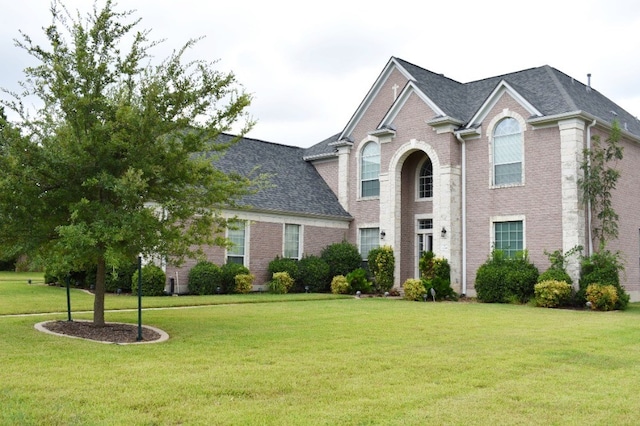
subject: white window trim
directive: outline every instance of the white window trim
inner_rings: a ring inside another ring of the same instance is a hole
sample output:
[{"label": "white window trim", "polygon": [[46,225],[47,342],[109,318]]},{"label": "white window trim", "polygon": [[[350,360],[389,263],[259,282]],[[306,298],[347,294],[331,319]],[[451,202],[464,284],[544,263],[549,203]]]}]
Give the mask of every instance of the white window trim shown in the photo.
[{"label": "white window trim", "polygon": [[359,226],[358,225],[357,238],[357,246],[358,250],[360,253],[362,260],[366,261],[368,259],[363,257],[362,256],[361,248],[362,246],[361,235],[361,231],[362,229],[366,229],[377,228],[378,230],[378,247],[383,246],[380,242],[380,236],[379,234],[381,231],[379,223],[366,223]]},{"label": "white window trim", "polygon": [[282,228],[282,256],[285,257],[286,245],[286,225],[295,225],[299,227],[298,244],[298,250],[297,257],[291,259],[301,260],[303,252],[304,236],[304,225],[296,223],[284,222]]},{"label": "white window trim", "polygon": [[[434,236],[435,227],[435,223],[433,221],[433,214],[414,214],[414,242],[413,247],[414,253],[415,273],[415,277],[420,277],[419,262],[420,257],[420,253],[418,253],[418,245],[417,236],[419,233],[428,234],[430,232],[423,232],[427,230],[421,230],[418,225],[418,221],[422,219],[432,219],[432,224],[431,235]],[[432,247],[432,252],[433,250],[435,254],[435,236],[433,239],[434,247]]]},{"label": "white window trim", "polygon": [[363,200],[373,200],[380,199],[380,195],[363,197],[362,194],[362,153],[366,145],[371,142],[378,144],[380,159],[380,168],[378,180],[380,181],[380,176],[382,173],[382,153],[381,144],[378,138],[370,135],[368,135],[367,138],[363,139],[358,146],[355,157],[357,166],[357,174],[358,188],[356,200],[358,201]]},{"label": "white window trim", "polygon": [[[425,158],[422,159],[418,164],[415,174],[415,201],[419,202],[428,201],[432,201],[434,192],[435,192],[434,177],[433,163],[429,157],[425,153]],[[430,197],[420,197],[420,180],[421,170],[424,164],[427,160],[431,161],[432,165],[432,190],[431,188],[432,196]]]},{"label": "white window trim", "polygon": [[[245,225],[244,248],[243,265],[248,268],[250,264],[250,260],[249,256],[250,250],[250,221],[248,220],[238,219],[239,221],[243,221]],[[229,250],[225,248],[225,256],[224,258],[226,263],[229,256]],[[226,238],[230,237],[229,236],[229,230],[227,227],[226,232]]]},{"label": "white window trim", "polygon": [[521,221],[523,225],[523,250],[527,250],[526,231],[526,215],[502,215],[500,216],[494,216],[490,217],[489,232],[490,232],[489,239],[489,248],[490,252],[493,251],[495,243],[495,223],[500,222],[508,222]]},{"label": "white window trim", "polygon": [[[524,119],[520,114],[507,108],[493,118],[490,122],[487,129],[488,147],[489,163],[490,167],[489,180],[489,187],[493,189],[498,188],[503,188],[525,186],[525,162],[526,158],[525,151],[525,133],[527,129],[526,121]],[[512,118],[518,120],[522,133],[521,141],[522,145],[521,182],[512,184],[498,185],[494,184],[495,165],[493,160],[494,130],[498,123],[506,118]]]}]

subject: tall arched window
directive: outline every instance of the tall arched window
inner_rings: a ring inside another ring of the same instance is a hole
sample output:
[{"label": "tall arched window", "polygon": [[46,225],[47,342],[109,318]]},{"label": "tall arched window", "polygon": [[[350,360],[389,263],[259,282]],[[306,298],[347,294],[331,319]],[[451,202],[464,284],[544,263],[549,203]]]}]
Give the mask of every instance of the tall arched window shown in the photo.
[{"label": "tall arched window", "polygon": [[522,131],[519,123],[516,119],[508,117],[500,121],[495,128],[493,138],[494,185],[501,185],[518,184],[522,183],[522,172],[523,152]]},{"label": "tall arched window", "polygon": [[380,164],[380,150],[378,144],[374,142],[368,142],[364,147],[362,151],[361,162],[361,197],[368,197],[379,196],[380,186],[379,182]]},{"label": "tall arched window", "polygon": [[427,157],[420,169],[418,180],[418,198],[429,198],[433,197],[433,169],[431,160]]}]

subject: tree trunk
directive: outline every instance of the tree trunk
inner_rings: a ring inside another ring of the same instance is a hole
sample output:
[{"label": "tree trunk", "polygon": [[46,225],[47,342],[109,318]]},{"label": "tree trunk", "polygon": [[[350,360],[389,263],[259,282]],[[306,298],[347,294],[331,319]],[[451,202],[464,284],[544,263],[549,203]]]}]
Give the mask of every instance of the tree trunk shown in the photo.
[{"label": "tree trunk", "polygon": [[100,256],[97,263],[97,270],[95,283],[94,304],[94,315],[93,322],[95,326],[105,326],[104,311],[105,290],[106,270],[106,262],[103,256]]}]

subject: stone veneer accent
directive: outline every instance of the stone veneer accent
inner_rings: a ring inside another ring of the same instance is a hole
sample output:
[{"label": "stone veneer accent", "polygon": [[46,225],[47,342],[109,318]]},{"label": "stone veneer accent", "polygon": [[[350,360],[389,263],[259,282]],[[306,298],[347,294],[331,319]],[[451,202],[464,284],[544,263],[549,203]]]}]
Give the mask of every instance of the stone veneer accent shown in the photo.
[{"label": "stone veneer accent", "polygon": [[[582,204],[578,184],[578,180],[581,175],[580,165],[583,159],[584,136],[585,124],[583,120],[577,119],[563,120],[558,123],[560,129],[562,186],[562,251],[566,252],[579,245],[586,247],[585,222],[585,210]],[[580,270],[579,260],[576,255],[567,259],[568,263],[566,268],[574,283],[574,288],[578,285]]]}]

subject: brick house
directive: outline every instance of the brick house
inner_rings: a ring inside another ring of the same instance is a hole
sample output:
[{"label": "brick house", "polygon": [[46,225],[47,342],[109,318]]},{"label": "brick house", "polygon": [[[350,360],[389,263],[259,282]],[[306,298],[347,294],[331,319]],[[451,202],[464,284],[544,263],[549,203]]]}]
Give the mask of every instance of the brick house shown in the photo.
[{"label": "brick house", "polygon": [[[623,131],[624,158],[618,166],[622,174],[613,204],[619,215],[620,238],[608,246],[623,253],[627,268],[621,279],[633,300],[640,300],[640,124],[638,120],[596,90],[551,67],[543,66],[463,84],[392,56],[342,131],[307,149],[247,139],[236,144],[219,163],[223,169],[247,172],[255,166],[272,176],[272,187],[246,200],[251,209],[229,213],[246,220],[244,229],[230,231],[229,237],[238,243],[234,250],[210,249],[209,256],[214,262],[241,261],[256,274],[258,285],[268,281],[267,265],[276,255],[299,258],[304,254],[318,254],[325,245],[345,239],[356,244],[365,258],[369,250],[380,245],[392,245],[396,258],[396,286],[417,275],[419,253],[429,249],[450,261],[452,285],[456,291],[473,296],[476,271],[496,246],[510,253],[525,249],[541,272],[550,265],[543,251],[568,250],[580,244],[591,251],[589,218],[577,186],[584,151],[595,134],[605,139],[614,119],[618,120]],[[167,273],[185,282],[189,263],[179,270],[168,266]],[[578,264],[575,258],[567,269],[577,283]]]}]

